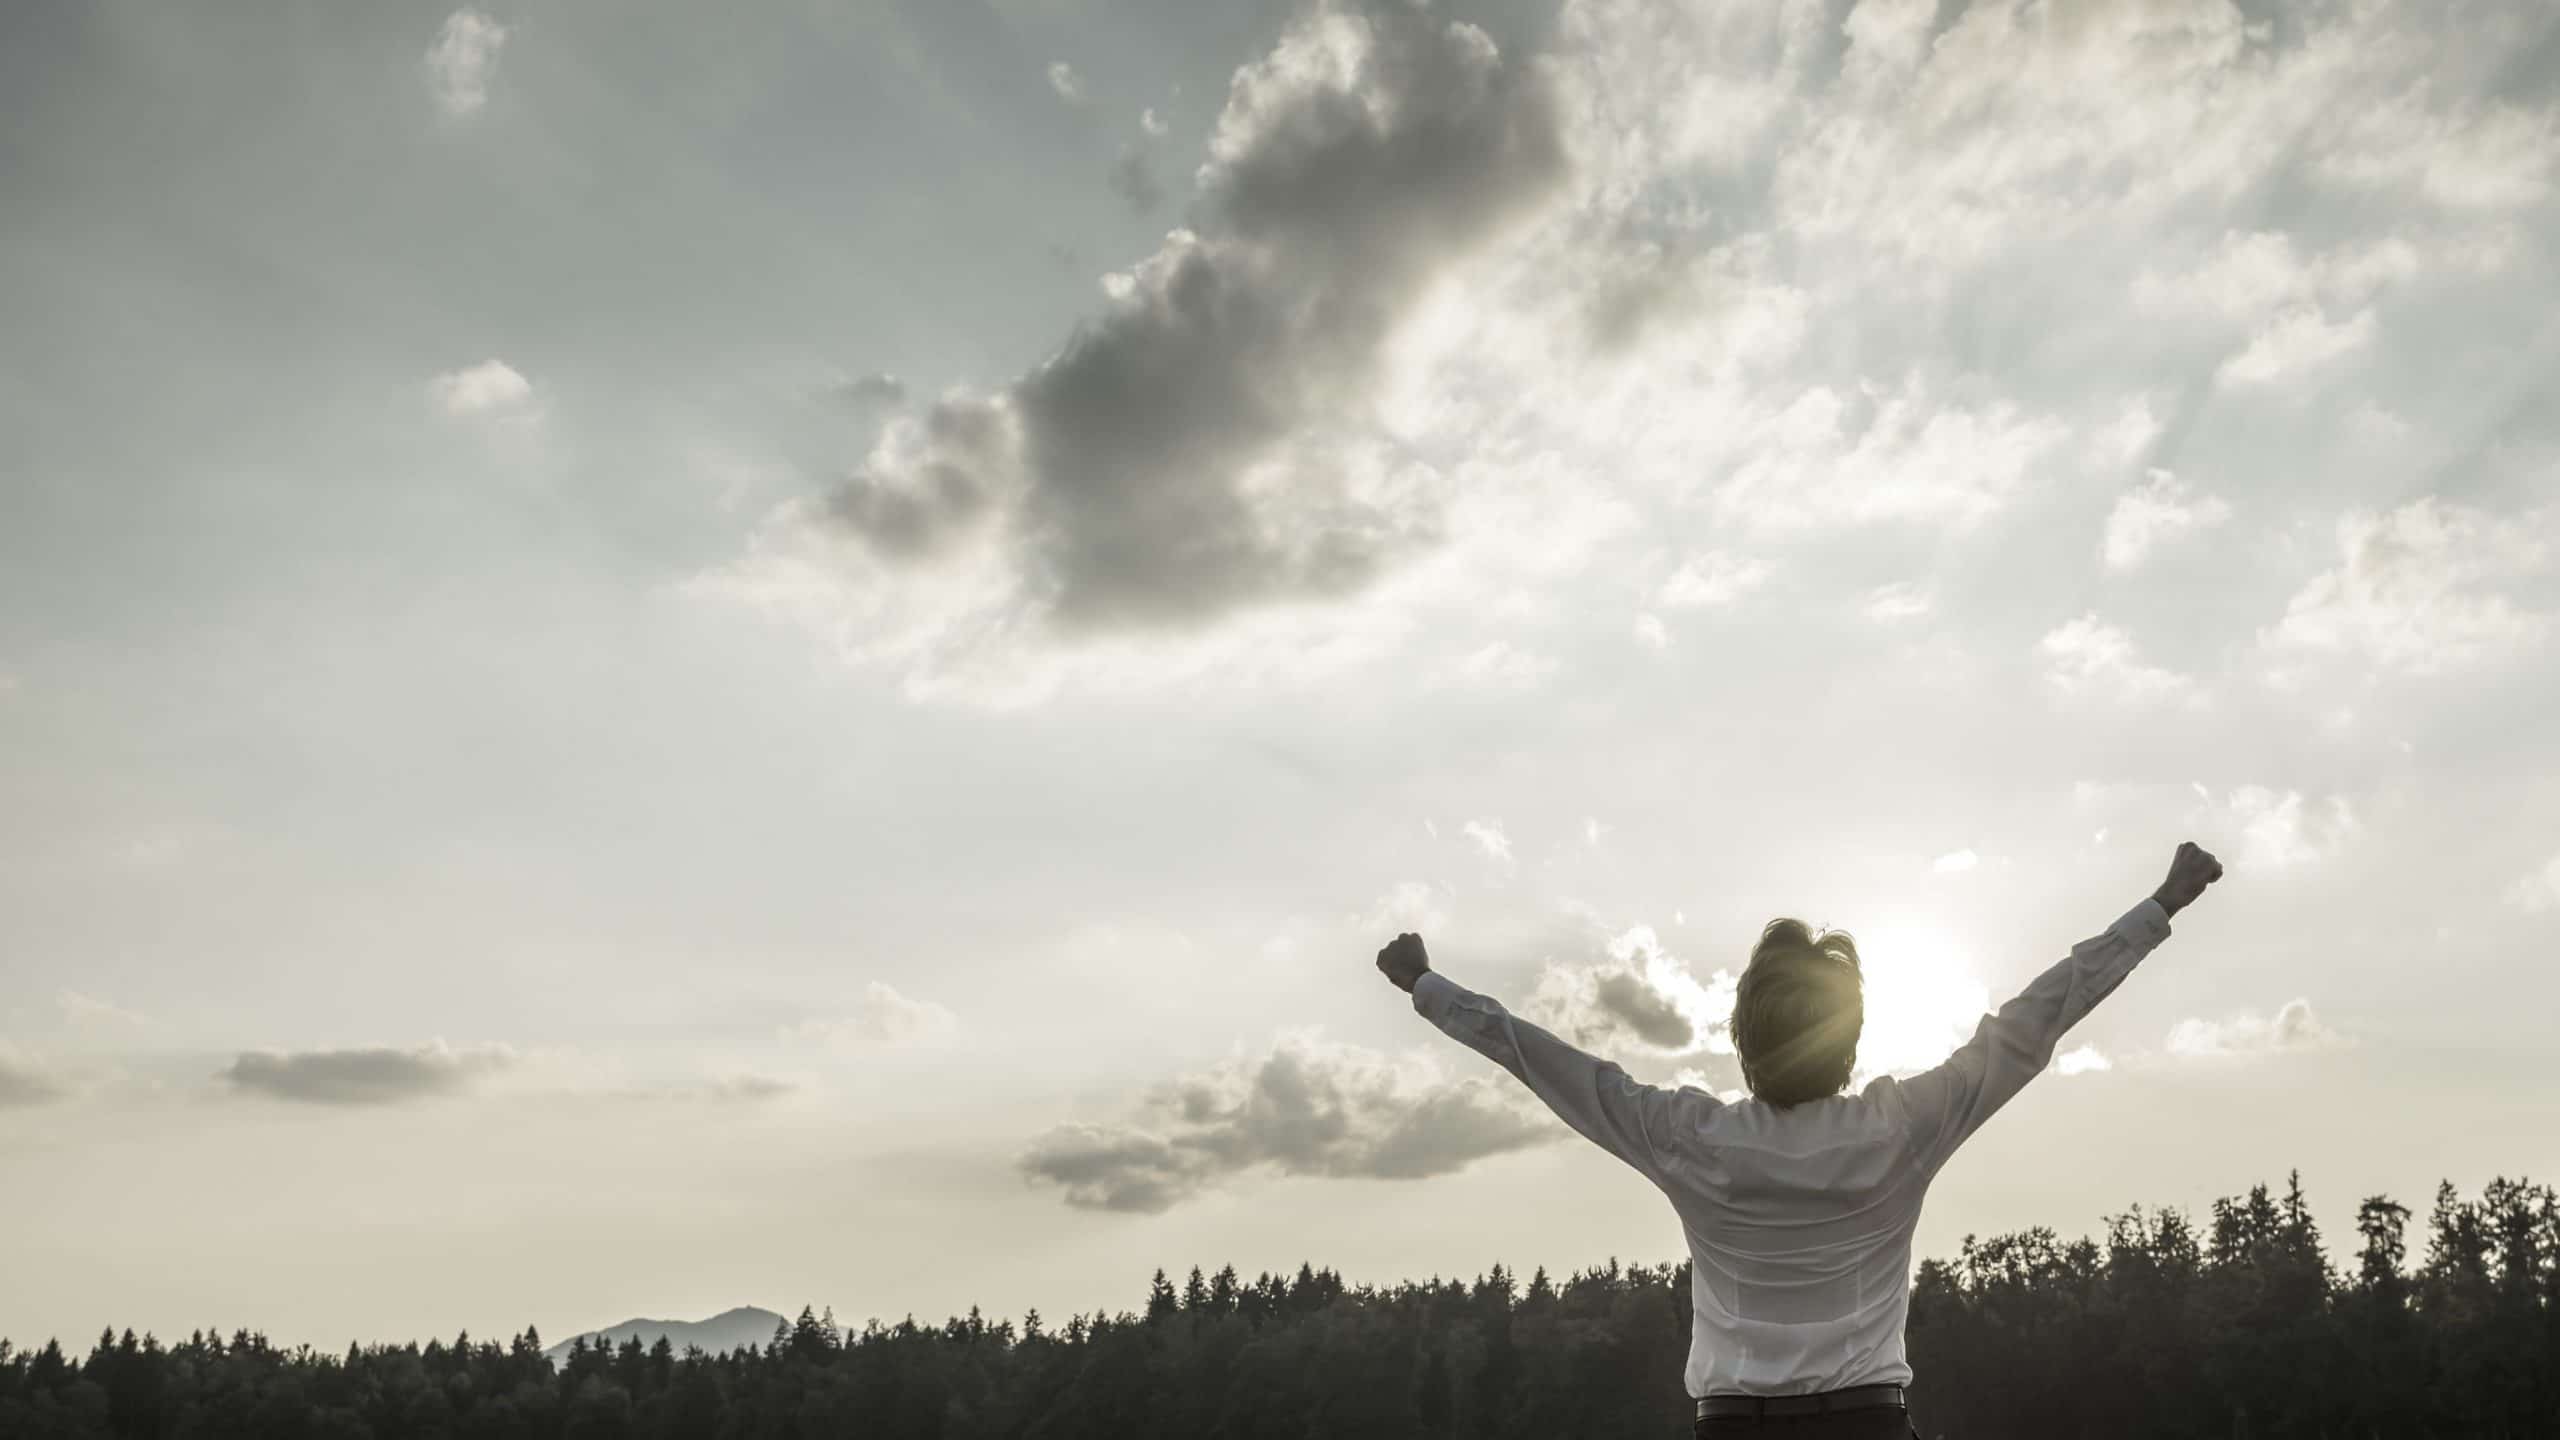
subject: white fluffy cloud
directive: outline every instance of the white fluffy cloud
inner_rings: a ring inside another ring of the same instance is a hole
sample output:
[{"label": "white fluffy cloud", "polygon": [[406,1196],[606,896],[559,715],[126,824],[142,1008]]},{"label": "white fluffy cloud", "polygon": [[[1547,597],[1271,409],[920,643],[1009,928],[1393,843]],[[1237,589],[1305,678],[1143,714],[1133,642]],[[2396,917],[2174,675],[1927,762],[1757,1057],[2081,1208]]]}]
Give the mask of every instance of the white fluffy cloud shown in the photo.
[{"label": "white fluffy cloud", "polygon": [[2093,612],[2056,627],[2041,638],[2036,649],[2045,661],[2048,684],[2067,697],[2107,699],[2139,703],[2194,697],[2196,689],[2189,677],[2144,662],[2128,630],[2101,621]]},{"label": "white fluffy cloud", "polygon": [[2059,1055],[2054,1062],[2055,1072],[2066,1077],[2113,1070],[2113,1062],[2094,1044],[2083,1044]]},{"label": "white fluffy cloud", "polygon": [[84,1027],[149,1028],[156,1023],[148,1016],[89,994],[65,989],[57,993],[56,1002],[67,1024]]},{"label": "white fluffy cloud", "polygon": [[448,15],[424,61],[431,96],[446,115],[458,117],[475,113],[487,103],[489,85],[501,48],[507,38],[508,28],[477,9],[465,8]]},{"label": "white fluffy cloud", "polygon": [[2346,1037],[2319,1020],[2306,1000],[2298,998],[2285,1003],[2271,1015],[2242,1012],[2216,1019],[2189,1018],[2178,1021],[2168,1034],[2164,1048],[2171,1058],[2190,1060],[2236,1059],[2329,1048],[2346,1043]]},{"label": "white fluffy cloud", "polygon": [[1440,671],[1438,677],[1448,683],[1466,688],[1515,692],[1536,689],[1555,674],[1560,664],[1556,657],[1527,650],[1508,641],[1496,640],[1470,651]]},{"label": "white fluffy cloud", "polygon": [[1475,843],[1486,857],[1508,864],[1514,859],[1511,841],[1499,820],[1475,819],[1465,822],[1461,830],[1466,838]]},{"label": "white fluffy cloud", "polygon": [[2254,868],[2278,869],[2314,863],[2326,858],[2360,830],[2352,807],[2344,796],[2334,795],[2314,808],[2300,792],[2251,784],[2234,787],[2220,804],[2221,820],[2241,834],[2241,862]]},{"label": "white fluffy cloud", "polygon": [[2433,673],[2507,653],[2541,632],[2546,618],[2521,608],[2496,585],[2541,570],[2550,555],[2551,511],[2508,518],[2426,496],[2385,513],[2350,511],[2336,526],[2341,563],[2311,579],[2291,600],[2283,618],[2264,637],[2269,650],[2285,658],[2342,654],[2413,674]]},{"label": "white fluffy cloud", "polygon": [[440,374],[431,383],[430,390],[441,412],[453,418],[508,419],[526,418],[533,414],[534,392],[530,380],[504,361],[494,357],[471,366]]},{"label": "white fluffy cloud", "polygon": [[1925,591],[1909,582],[1889,582],[1870,591],[1863,602],[1862,611],[1867,618],[1880,624],[1893,624],[1926,616],[1931,610],[1931,600]]},{"label": "white fluffy cloud", "polygon": [[1449,928],[1454,896],[1449,887],[1421,881],[1402,881],[1393,886],[1363,915],[1354,920],[1354,928],[1362,934],[1398,934],[1410,931],[1427,935]]},{"label": "white fluffy cloud", "polygon": [[2282,312],[2259,331],[2244,349],[2227,360],[2216,371],[2219,380],[2234,386],[2264,385],[2323,366],[2368,344],[2374,329],[2373,312],[2364,309],[2343,320],[2334,320],[2316,307],[2303,306]]},{"label": "white fluffy cloud", "polygon": [[2070,433],[2062,423],[1999,402],[1979,407],[1950,404],[1914,376],[1891,388],[1872,386],[1855,398],[1826,387],[1813,388],[1736,440],[1742,457],[1712,496],[1719,514],[1756,530],[1781,532],[1886,522],[1919,522],[1965,529],[2001,509],[2031,481],[2040,463]]},{"label": "white fluffy cloud", "polygon": [[1060,100],[1072,105],[1082,104],[1086,98],[1085,84],[1081,76],[1070,63],[1061,60],[1052,62],[1047,68],[1046,73],[1049,85]]},{"label": "white fluffy cloud", "polygon": [[1686,560],[1660,587],[1656,602],[1668,608],[1710,608],[1728,605],[1763,584],[1772,572],[1771,564],[1757,557],[1739,556],[1720,551],[1711,551]]},{"label": "white fluffy cloud", "polygon": [[805,1020],[782,1031],[786,1040],[851,1054],[935,1044],[951,1037],[957,1029],[957,1016],[946,1007],[935,1002],[909,998],[884,982],[867,981],[863,994],[846,1016]]},{"label": "white fluffy cloud", "polygon": [[2146,472],[2144,479],[2119,497],[2106,522],[2100,553],[2109,571],[2127,572],[2137,569],[2156,548],[2173,540],[2222,524],[2230,515],[2228,503],[2217,497],[2196,493],[2169,471],[2155,468]]}]

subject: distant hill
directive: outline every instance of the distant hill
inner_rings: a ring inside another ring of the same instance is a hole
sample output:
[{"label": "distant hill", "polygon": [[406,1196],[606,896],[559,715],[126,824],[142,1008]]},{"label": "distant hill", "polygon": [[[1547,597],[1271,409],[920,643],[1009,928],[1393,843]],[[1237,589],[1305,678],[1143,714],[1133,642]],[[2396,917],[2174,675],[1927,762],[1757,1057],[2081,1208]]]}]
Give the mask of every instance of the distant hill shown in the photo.
[{"label": "distant hill", "polygon": [[565,1358],[578,1337],[587,1339],[591,1346],[601,1339],[618,1348],[626,1339],[636,1337],[643,1347],[651,1347],[662,1334],[679,1356],[691,1345],[715,1355],[752,1345],[763,1346],[769,1343],[777,1325],[784,1323],[784,1316],[756,1307],[739,1307],[701,1321],[634,1319],[555,1344],[544,1352],[555,1361]]}]

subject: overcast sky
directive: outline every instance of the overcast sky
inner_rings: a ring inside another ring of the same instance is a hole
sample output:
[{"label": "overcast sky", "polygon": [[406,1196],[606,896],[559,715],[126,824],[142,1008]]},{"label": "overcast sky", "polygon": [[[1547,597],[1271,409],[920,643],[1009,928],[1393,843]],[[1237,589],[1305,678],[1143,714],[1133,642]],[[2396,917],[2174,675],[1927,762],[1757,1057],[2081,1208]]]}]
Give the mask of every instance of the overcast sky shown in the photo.
[{"label": "overcast sky", "polygon": [[1397,930],[1422,930],[1439,968],[1656,1081],[1732,1090],[1731,972],[1772,914],[1850,928],[1868,956],[1867,1074],[1929,1065],[2005,994],[2148,893],[2180,838],[2217,850],[2229,875],[1938,1182],[1919,1253],[2031,1223],[2082,1234],[2132,1202],[2194,1206],[2298,1166],[2336,1250],[2359,1197],[2560,1171],[2551,1017],[2560,1004],[2560,384],[2560,20],[2548,5],[2193,0],[1449,1],[864,0],[847,10],[496,0],[377,6],[10,5],[0,15],[0,1336],[250,1326],[316,1345],[828,1303],[844,1318],[1133,1309],[1153,1268],[1337,1266],[1357,1281],[1679,1257],[1669,1206],[1417,1017],[1370,963]]}]

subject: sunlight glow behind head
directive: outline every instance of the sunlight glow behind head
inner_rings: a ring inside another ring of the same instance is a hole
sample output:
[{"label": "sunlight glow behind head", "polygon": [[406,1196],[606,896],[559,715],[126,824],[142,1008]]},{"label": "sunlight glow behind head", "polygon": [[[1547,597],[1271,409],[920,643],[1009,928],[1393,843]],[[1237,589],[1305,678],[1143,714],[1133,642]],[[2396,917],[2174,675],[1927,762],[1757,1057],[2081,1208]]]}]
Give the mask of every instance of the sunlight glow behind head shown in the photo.
[{"label": "sunlight glow behind head", "polygon": [[1865,1002],[1865,1021],[1852,1082],[1854,1087],[1882,1074],[1908,1075],[1938,1064],[1969,1036],[1989,1005],[1988,991],[1956,946],[1941,933],[1915,926],[1887,926],[1859,931]]}]

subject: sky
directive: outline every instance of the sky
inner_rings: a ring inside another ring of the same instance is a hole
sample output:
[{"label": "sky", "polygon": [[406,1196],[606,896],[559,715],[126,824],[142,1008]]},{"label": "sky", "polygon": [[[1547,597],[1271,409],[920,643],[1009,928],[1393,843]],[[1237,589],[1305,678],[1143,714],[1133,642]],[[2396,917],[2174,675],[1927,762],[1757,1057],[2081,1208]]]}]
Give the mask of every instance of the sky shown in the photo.
[{"label": "sky", "polygon": [[2082,1235],[2133,1203],[2191,1208],[2298,1169],[2336,1254],[2360,1198],[2559,1172],[2560,703],[2560,18],[2547,5],[2193,0],[1779,0],[1706,6],[1631,0],[897,0],[721,11],[641,0],[196,8],[103,1],[0,13],[0,1337],[247,1327],[318,1346],[822,1304],[844,1321],[1136,1309],[1153,1269],[1335,1267],[1357,1283],[1681,1258],[1670,1207],[1416,1014],[1371,963],[1394,933],[1423,932],[1437,968],[1657,1084],[1740,1085],[1725,1026],[1735,968],[1774,914],[1853,931],[1869,978],[1862,1077],[1934,1064],[1998,1001],[2151,892],[2180,839],[2215,850],[2228,874],[1935,1184],[1917,1253],[2037,1223]]}]

